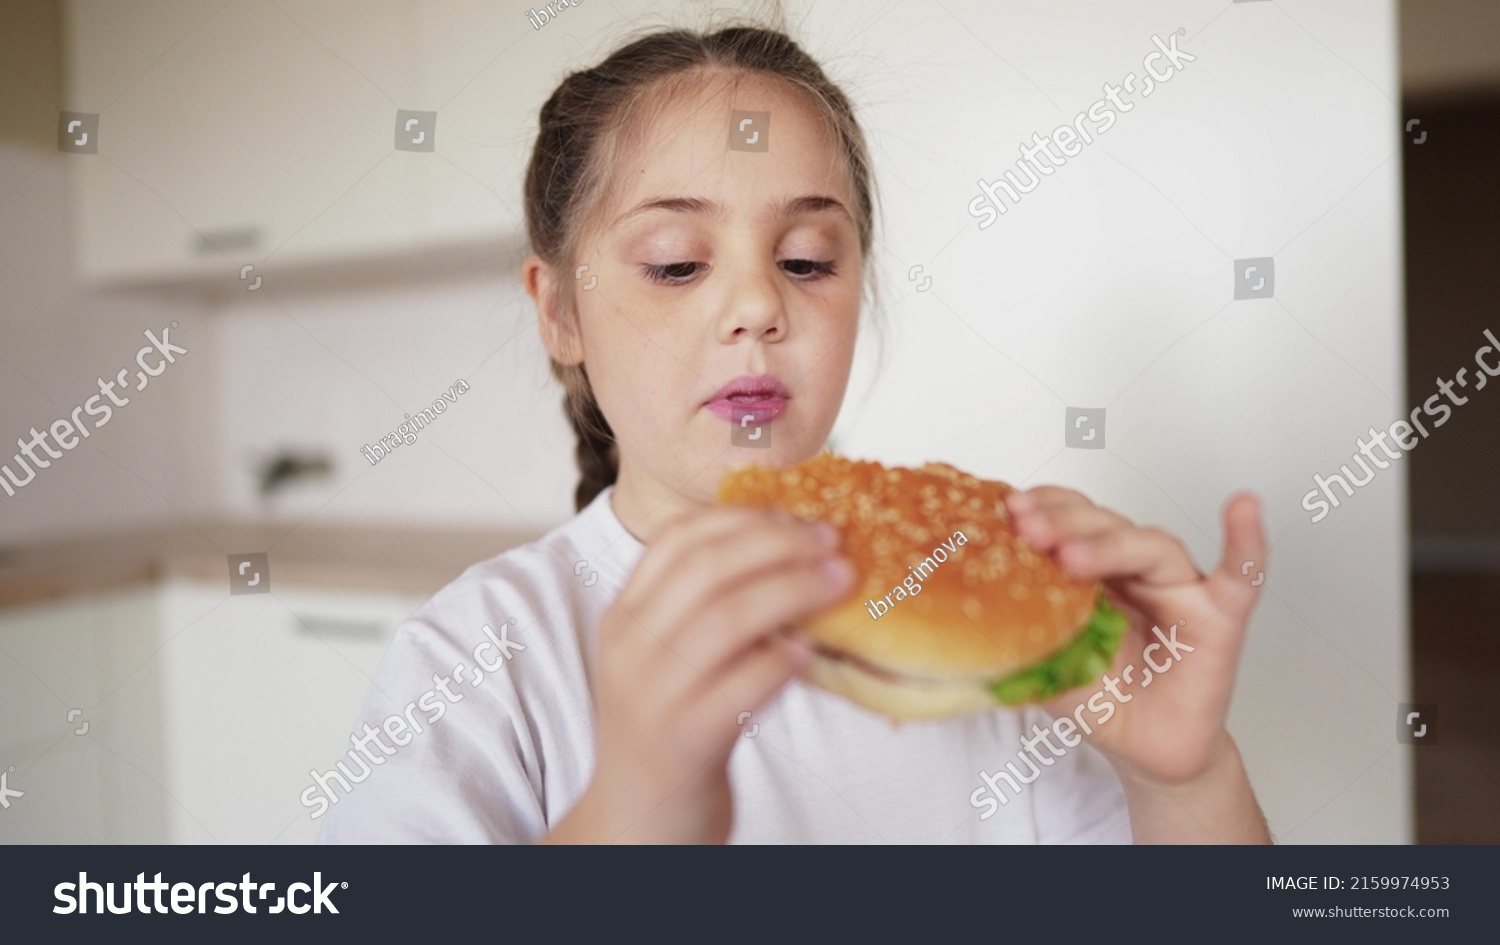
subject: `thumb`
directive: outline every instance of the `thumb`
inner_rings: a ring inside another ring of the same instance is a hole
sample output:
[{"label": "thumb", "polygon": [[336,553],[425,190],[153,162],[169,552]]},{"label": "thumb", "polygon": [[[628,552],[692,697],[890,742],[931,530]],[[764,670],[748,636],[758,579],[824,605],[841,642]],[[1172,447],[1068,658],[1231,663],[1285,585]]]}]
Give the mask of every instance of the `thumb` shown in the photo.
[{"label": "thumb", "polygon": [[1268,565],[1266,540],[1261,518],[1260,500],[1253,493],[1243,492],[1231,497],[1224,507],[1223,514],[1225,530],[1223,558],[1210,580],[1218,597],[1223,600],[1237,600],[1237,608],[1247,613],[1258,598]]}]

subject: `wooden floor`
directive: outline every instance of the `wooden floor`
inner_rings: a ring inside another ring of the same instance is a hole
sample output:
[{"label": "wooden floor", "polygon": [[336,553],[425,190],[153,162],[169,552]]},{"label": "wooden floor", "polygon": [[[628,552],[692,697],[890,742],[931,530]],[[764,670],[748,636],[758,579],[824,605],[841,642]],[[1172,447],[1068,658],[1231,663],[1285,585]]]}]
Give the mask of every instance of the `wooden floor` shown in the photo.
[{"label": "wooden floor", "polygon": [[1500,694],[1500,575],[1415,574],[1412,581],[1413,701],[1438,706],[1438,744],[1415,750],[1417,785],[1417,840],[1423,844],[1500,844],[1500,705],[1495,698]]}]

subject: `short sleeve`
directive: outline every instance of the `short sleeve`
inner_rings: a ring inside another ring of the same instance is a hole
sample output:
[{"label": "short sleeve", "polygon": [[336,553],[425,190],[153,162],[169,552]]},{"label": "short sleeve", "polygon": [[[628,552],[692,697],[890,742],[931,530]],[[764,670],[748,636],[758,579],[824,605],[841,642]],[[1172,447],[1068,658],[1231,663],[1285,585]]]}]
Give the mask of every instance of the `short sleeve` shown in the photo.
[{"label": "short sleeve", "polygon": [[[1069,750],[1033,784],[1037,842],[1041,844],[1131,844],[1133,840],[1128,810],[1118,777],[1106,759],[1086,742],[1081,742]],[[1030,709],[1023,723],[1027,729],[1034,723],[1045,728],[1051,723],[1049,717],[1038,709]]]},{"label": "short sleeve", "polygon": [[[313,793],[302,801],[326,805],[320,843],[528,843],[538,840],[581,796],[592,773],[595,740],[584,645],[580,631],[593,620],[566,575],[558,576],[551,551],[534,544],[471,568],[401,625],[384,657],[354,727],[348,752],[330,759],[324,772],[310,772]],[[368,742],[365,750],[377,760],[369,766],[354,742],[373,733],[385,744],[385,751]]]}]

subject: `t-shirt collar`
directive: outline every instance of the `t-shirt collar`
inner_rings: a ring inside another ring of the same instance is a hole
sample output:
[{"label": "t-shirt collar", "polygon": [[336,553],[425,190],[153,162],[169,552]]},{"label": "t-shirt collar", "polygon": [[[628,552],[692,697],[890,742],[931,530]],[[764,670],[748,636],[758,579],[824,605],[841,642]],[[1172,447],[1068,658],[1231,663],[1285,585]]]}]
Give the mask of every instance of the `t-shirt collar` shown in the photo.
[{"label": "t-shirt collar", "polygon": [[603,490],[579,514],[575,522],[577,529],[575,536],[581,553],[586,555],[589,566],[623,584],[644,554],[645,546],[627,530],[613,510],[611,499],[614,488],[612,484]]}]

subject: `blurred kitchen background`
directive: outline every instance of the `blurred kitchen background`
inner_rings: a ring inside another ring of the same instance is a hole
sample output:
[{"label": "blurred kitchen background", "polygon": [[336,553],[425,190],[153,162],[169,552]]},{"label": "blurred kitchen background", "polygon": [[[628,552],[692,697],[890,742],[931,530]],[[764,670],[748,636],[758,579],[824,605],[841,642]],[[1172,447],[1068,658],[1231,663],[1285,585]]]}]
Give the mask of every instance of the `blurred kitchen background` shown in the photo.
[{"label": "blurred kitchen background", "polygon": [[[523,2],[10,0],[0,8],[0,438],[70,416],[156,332],[187,350],[97,431],[0,503],[0,770],[17,796],[0,814],[0,842],[310,842],[319,827],[297,800],[312,770],[332,767],[395,625],[466,566],[540,536],[572,514],[573,444],[517,272],[526,248],[519,187],[541,104],[564,73],[591,65],[635,27],[705,22],[706,4],[588,0],[536,28]],[[882,292],[834,440],[850,454],[906,464],[939,459],[1015,483],[1062,482],[1182,536],[1205,568],[1219,556],[1219,504],[1236,487],[1260,493],[1275,547],[1230,721],[1277,837],[1286,842],[1497,842],[1500,745],[1477,701],[1500,668],[1491,604],[1500,585],[1500,495],[1491,485],[1500,401],[1484,394],[1315,528],[1298,502],[1315,473],[1335,472],[1368,425],[1385,427],[1471,361],[1495,312],[1491,287],[1500,205],[1494,174],[1500,105],[1500,7],[1475,0],[1091,0],[1074,4],[797,1],[784,6],[793,33],[851,93],[872,144],[885,213],[876,241]],[[1174,30],[1195,61],[983,233],[963,208],[1016,158],[1017,142],[1071,120]],[[362,451],[462,380],[469,386],[416,441],[371,464]],[[1232,259],[1275,256],[1276,298],[1231,301]],[[1065,406],[1108,407],[1105,450],[1064,449]],[[1436,704],[1436,743],[1399,744],[1401,703]],[[934,278],[920,295],[907,276],[918,264]]]},{"label": "blurred kitchen background", "polygon": [[[1413,702],[1437,705],[1439,741],[1416,754],[1417,838],[1422,843],[1500,843],[1500,813],[1492,802],[1500,777],[1500,731],[1491,723],[1487,695],[1500,677],[1500,621],[1494,603],[1500,595],[1500,491],[1495,485],[1500,463],[1500,399],[1477,396],[1458,408],[1445,430],[1454,435],[1432,439],[1413,454],[1411,477]],[[1469,0],[1405,0],[1401,5],[1404,126],[1410,128],[1404,174],[1408,406],[1432,396],[1437,378],[1451,378],[1486,329],[1500,338],[1500,307],[1493,284],[1500,239],[1500,5]]]}]

